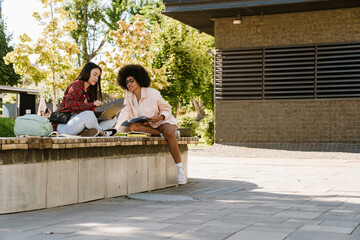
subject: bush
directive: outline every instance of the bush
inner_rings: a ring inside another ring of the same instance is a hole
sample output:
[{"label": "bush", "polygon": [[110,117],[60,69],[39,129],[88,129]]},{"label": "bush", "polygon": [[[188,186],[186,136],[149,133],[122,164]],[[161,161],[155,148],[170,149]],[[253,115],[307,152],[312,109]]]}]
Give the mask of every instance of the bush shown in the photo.
[{"label": "bush", "polygon": [[197,134],[197,129],[200,123],[196,122],[195,117],[187,116],[188,115],[184,115],[177,118],[177,120],[180,128],[181,127],[187,127],[191,128],[192,134],[192,136],[196,136]]},{"label": "bush", "polygon": [[201,136],[207,144],[212,145],[214,142],[214,115],[211,113],[209,113],[206,117],[201,120],[199,125],[198,129],[201,135]]},{"label": "bush", "polygon": [[14,130],[14,128],[15,120],[7,118],[0,118],[0,137],[15,137]]}]

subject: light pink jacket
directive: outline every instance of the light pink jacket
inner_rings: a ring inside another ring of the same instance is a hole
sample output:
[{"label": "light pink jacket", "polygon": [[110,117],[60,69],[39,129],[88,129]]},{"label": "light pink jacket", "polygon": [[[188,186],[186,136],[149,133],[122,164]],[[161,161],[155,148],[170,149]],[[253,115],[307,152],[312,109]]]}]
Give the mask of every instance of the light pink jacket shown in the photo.
[{"label": "light pink jacket", "polygon": [[[150,117],[164,115],[165,119],[154,123],[150,123],[150,127],[156,128],[165,123],[167,123],[178,126],[177,122],[175,118],[171,112],[171,106],[164,100],[159,91],[149,87],[141,87],[141,98],[139,101],[139,108],[143,116]],[[139,117],[139,115],[134,105],[133,101],[136,100],[136,95],[132,92],[126,90],[124,102],[125,106],[122,110],[117,121],[115,128],[118,130],[122,122],[129,120],[132,118]]]}]

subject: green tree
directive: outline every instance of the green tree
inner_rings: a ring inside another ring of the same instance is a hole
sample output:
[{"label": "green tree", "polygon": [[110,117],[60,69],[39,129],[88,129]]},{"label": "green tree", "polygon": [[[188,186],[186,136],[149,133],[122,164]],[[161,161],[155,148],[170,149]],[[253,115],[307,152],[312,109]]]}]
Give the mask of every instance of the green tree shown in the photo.
[{"label": "green tree", "polygon": [[[62,7],[63,0],[41,0],[45,11],[41,13],[35,12],[33,15],[40,24],[45,26],[41,36],[34,44],[28,35],[24,34],[20,36],[20,43],[14,49],[14,51],[8,53],[5,58],[6,63],[13,63],[16,72],[20,74],[25,74],[30,77],[36,82],[44,82],[48,85],[52,85],[53,99],[53,109],[56,110],[57,95],[56,92],[57,88],[64,89],[69,83],[69,79],[73,79],[69,75],[73,76],[75,68],[73,55],[78,52],[78,46],[72,42],[64,40],[69,32],[76,28],[76,23],[73,21],[65,21],[67,14]],[[30,61],[30,57],[34,58],[35,64]]]},{"label": "green tree", "polygon": [[143,16],[143,18],[147,20],[151,26],[157,23],[158,24],[160,24],[162,22],[163,18],[164,15],[162,13],[165,9],[164,5],[162,4],[162,0],[153,0],[148,4],[144,4],[138,9],[138,13],[136,14],[139,14]]},{"label": "green tree", "polygon": [[105,18],[107,11],[101,1],[93,0],[69,0],[65,2],[64,8],[69,14],[69,19],[73,19],[77,24],[77,27],[71,31],[70,35],[77,45],[78,45],[79,49],[77,61],[79,66],[83,65],[90,61],[96,56],[104,45],[106,41],[106,34],[107,30],[105,30],[102,24]]},{"label": "green tree", "polygon": [[[165,99],[173,106],[175,115],[180,107],[185,106],[192,102],[200,115],[204,115],[203,107],[213,109],[213,60],[212,55],[208,53],[214,45],[214,39],[209,35],[202,33],[195,29],[170,18],[164,16],[162,20],[152,28],[152,33],[154,40],[154,44],[152,49],[156,56],[154,60],[154,67],[159,68],[164,67],[169,85],[161,91]],[[199,116],[199,120],[203,117],[204,116]]]},{"label": "green tree", "polygon": [[[205,115],[204,108],[213,109],[213,57],[209,52],[214,46],[214,38],[179,22],[163,15],[164,6],[161,1],[152,0],[154,1],[142,1],[137,5],[131,5],[128,9],[128,13],[133,14],[138,11],[148,23],[145,27],[151,32],[151,44],[142,46],[143,50],[153,57],[146,60],[150,62],[143,61],[146,66],[152,65],[152,69],[165,69],[165,75],[167,79],[166,85],[160,86],[161,82],[154,84],[156,89],[161,89],[163,95],[172,106],[175,114],[177,114],[178,108],[189,105],[191,102],[198,113],[198,121]],[[125,49],[129,52],[116,60],[106,57],[105,62],[114,64],[113,71],[118,70],[120,66],[130,62],[134,62],[134,55],[130,54],[136,52],[138,42],[133,39],[142,39],[141,31],[130,31],[131,38],[120,43],[110,35],[116,44],[124,53]],[[119,31],[127,32],[121,30],[121,23]],[[123,39],[127,34],[123,34]]]},{"label": "green tree", "polygon": [[118,30],[118,21],[133,17],[140,12],[143,7],[151,5],[155,0],[110,0],[106,1],[98,0],[67,0],[63,8],[69,13],[69,19],[76,21],[78,27],[71,32],[71,36],[79,47],[78,59],[77,59],[79,67],[80,66],[90,61],[100,53],[106,42],[111,42],[111,38],[109,36],[110,31]]},{"label": "green tree", "polygon": [[147,23],[142,19],[140,15],[136,15],[134,23],[129,24],[122,20],[118,22],[119,28],[115,31],[111,31],[110,34],[114,42],[114,47],[105,53],[106,59],[106,65],[104,61],[100,64],[104,70],[103,83],[103,88],[106,92],[111,94],[115,97],[120,97],[124,93],[118,85],[117,87],[115,81],[118,70],[125,65],[130,64],[138,64],[144,66],[149,73],[152,80],[152,86],[156,89],[161,89],[167,85],[164,68],[155,68],[151,65],[155,56],[150,50],[150,46],[152,45],[152,40],[151,33],[147,28]]},{"label": "green tree", "polygon": [[13,51],[13,47],[8,45],[11,40],[11,36],[6,36],[4,25],[5,24],[0,24],[0,85],[8,85],[12,86],[17,84],[21,78],[20,74],[15,73],[15,71],[13,67],[13,64],[5,64],[5,62],[3,58],[5,57],[7,53]]}]

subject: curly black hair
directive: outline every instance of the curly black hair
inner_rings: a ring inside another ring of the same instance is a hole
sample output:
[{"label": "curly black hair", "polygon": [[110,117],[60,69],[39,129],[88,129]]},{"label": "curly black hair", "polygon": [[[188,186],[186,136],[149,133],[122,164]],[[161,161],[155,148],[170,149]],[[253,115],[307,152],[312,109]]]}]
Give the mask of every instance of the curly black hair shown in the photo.
[{"label": "curly black hair", "polygon": [[145,69],[145,68],[140,65],[126,65],[119,70],[117,77],[117,81],[120,86],[125,90],[128,90],[126,82],[126,78],[130,76],[132,76],[140,86],[141,87],[149,87],[151,82],[151,80],[148,73]]}]

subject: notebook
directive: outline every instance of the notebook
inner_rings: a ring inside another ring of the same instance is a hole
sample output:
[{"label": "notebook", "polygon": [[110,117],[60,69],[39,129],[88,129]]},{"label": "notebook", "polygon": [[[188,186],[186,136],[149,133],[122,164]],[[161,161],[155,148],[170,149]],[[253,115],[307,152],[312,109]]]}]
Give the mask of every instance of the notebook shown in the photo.
[{"label": "notebook", "polygon": [[98,117],[98,120],[109,120],[114,118],[125,106],[126,105],[113,104]]}]

